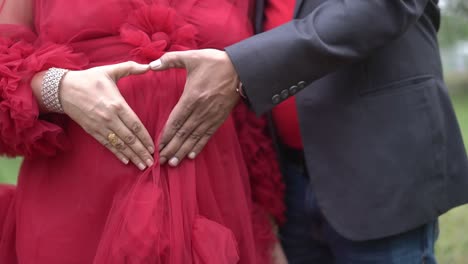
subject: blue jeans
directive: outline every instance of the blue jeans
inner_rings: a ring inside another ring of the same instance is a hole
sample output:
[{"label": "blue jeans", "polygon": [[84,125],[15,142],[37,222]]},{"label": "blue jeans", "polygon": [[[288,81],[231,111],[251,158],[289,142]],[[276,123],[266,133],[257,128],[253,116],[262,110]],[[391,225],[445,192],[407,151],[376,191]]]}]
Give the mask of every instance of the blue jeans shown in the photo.
[{"label": "blue jeans", "polygon": [[414,264],[418,263],[427,264],[437,264],[434,254],[434,245],[438,235],[438,225],[437,220],[410,231],[393,236],[375,240],[361,242],[348,240],[336,232],[322,215],[318,207],[308,179],[307,172],[303,166],[285,162],[284,173],[286,188],[287,222],[280,230],[281,241],[290,264]]}]

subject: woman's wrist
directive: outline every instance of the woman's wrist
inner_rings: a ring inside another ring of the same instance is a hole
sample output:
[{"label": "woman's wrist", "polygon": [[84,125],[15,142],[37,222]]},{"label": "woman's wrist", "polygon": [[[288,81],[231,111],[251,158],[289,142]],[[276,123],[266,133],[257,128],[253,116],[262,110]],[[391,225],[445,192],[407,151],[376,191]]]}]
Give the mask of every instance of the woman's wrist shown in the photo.
[{"label": "woman's wrist", "polygon": [[68,69],[55,68],[51,68],[47,70],[43,78],[41,88],[41,94],[42,102],[46,109],[51,112],[58,113],[64,113],[64,112],[60,98],[60,88],[63,77],[68,73]]},{"label": "woman's wrist", "polygon": [[45,71],[37,73],[31,80],[31,86],[35,97],[38,103],[40,109],[40,113],[64,113],[60,97],[62,82],[63,77],[69,72],[65,69],[55,68],[51,68]]}]

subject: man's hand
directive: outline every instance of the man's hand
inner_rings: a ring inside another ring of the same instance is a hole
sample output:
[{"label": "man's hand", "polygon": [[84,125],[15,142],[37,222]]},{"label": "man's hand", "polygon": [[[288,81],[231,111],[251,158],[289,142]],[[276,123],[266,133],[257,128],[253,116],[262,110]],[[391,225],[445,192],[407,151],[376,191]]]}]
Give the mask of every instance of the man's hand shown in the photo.
[{"label": "man's hand", "polygon": [[210,138],[226,119],[241,97],[236,91],[239,81],[237,74],[227,54],[223,51],[211,49],[188,51],[166,53],[158,60],[149,64],[152,70],[165,70],[171,68],[185,68],[187,72],[187,78],[184,91],[179,101],[172,111],[159,139],[160,163],[164,164],[168,159],[171,166],[176,166],[187,156],[192,159],[196,157],[207,143]]}]

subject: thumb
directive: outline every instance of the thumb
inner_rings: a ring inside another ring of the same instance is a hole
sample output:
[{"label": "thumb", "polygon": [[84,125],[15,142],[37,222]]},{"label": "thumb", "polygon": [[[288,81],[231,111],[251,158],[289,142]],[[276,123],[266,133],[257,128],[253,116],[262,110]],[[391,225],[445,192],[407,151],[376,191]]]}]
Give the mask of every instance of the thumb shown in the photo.
[{"label": "thumb", "polygon": [[188,63],[190,53],[187,51],[177,51],[175,52],[171,52],[165,53],[162,57],[157,60],[154,61],[149,64],[151,70],[161,71],[162,70],[166,70],[172,68],[187,68],[187,61]]},{"label": "thumb", "polygon": [[149,69],[149,65],[141,64],[137,63],[133,61],[128,61],[126,62],[120,63],[112,65],[107,66],[106,69],[107,73],[116,81],[120,79],[121,78],[131,75],[142,74],[148,71]]}]

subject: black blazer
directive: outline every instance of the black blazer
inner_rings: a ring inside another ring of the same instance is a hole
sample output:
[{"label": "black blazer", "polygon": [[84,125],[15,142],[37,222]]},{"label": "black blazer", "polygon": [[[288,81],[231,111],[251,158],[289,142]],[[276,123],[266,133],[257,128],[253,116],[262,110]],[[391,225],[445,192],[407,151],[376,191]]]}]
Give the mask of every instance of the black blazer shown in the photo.
[{"label": "black blazer", "polygon": [[[293,95],[297,97],[299,117],[307,164],[313,187],[323,214],[336,230],[348,239],[359,240],[375,239],[403,232],[428,222],[450,209],[468,201],[468,165],[464,146],[443,78],[436,33],[439,26],[439,11],[436,0],[298,0],[294,21],[270,31],[260,34],[226,48],[239,74],[252,108],[259,114],[266,112],[282,101]],[[260,15],[263,1],[258,1]]]}]

